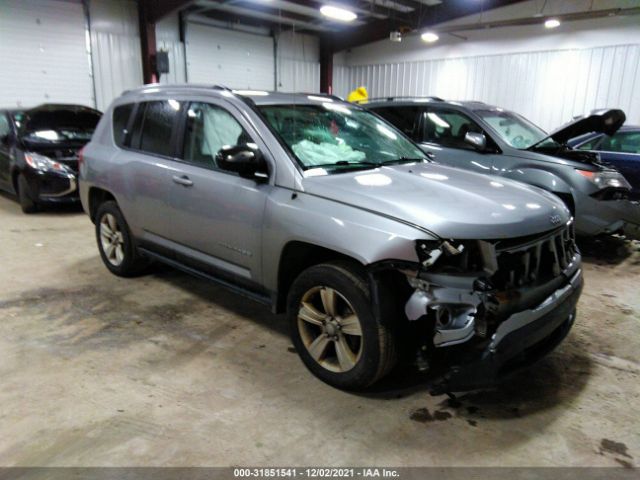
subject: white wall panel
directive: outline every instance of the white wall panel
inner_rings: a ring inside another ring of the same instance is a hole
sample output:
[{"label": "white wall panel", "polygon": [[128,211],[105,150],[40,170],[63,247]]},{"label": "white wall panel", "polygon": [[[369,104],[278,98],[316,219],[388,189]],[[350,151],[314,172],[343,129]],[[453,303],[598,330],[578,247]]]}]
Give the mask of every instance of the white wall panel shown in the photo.
[{"label": "white wall panel", "polygon": [[288,31],[277,35],[277,57],[276,62],[278,86],[276,90],[287,92],[304,92],[315,93],[319,92],[320,84],[319,39],[314,36]]},{"label": "white wall panel", "polygon": [[336,87],[336,93],[342,95],[360,85],[366,86],[371,97],[414,95],[432,95],[453,100],[474,99],[497,105],[520,113],[546,129],[553,129],[574,116],[587,112],[595,108],[610,107],[622,108],[627,113],[628,123],[640,124],[640,104],[637,94],[640,83],[640,45],[617,45],[597,48],[518,53],[372,65],[360,65],[348,67],[348,84],[345,89],[342,79]]},{"label": "white wall panel", "polygon": [[0,106],[33,106],[44,102],[75,103],[94,106],[93,88],[86,45],[85,17],[82,4],[78,2],[49,0],[0,0]]},{"label": "white wall panel", "polygon": [[193,83],[218,84],[240,89],[257,89],[274,90],[275,69],[274,50],[274,45],[272,37],[230,30],[188,22],[186,36],[186,46],[188,81]]},{"label": "white wall panel", "polygon": [[169,62],[169,74],[163,74],[160,78],[160,83],[173,84],[186,82],[186,71],[184,46],[179,37],[179,19],[176,12],[164,18],[156,24],[156,41],[157,49],[168,52]]},{"label": "white wall panel", "polygon": [[278,74],[278,91],[287,92],[295,92],[318,93],[320,86],[320,66],[319,62],[307,62],[296,60],[283,59],[279,61]]},{"label": "white wall panel", "polygon": [[91,0],[90,5],[91,43],[93,71],[95,82],[96,104],[98,109],[103,110],[117,97],[125,90],[141,85],[143,81],[139,30],[136,3],[131,0]]}]

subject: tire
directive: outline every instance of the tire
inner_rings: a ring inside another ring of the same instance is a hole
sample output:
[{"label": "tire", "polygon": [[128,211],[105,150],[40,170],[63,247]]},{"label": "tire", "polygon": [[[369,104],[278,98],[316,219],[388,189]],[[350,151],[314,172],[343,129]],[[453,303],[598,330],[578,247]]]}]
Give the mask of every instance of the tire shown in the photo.
[{"label": "tire", "polygon": [[287,298],[287,312],[293,343],[305,366],[317,377],[329,385],[346,390],[361,390],[373,384],[390,371],[396,362],[395,336],[391,330],[377,320],[372,307],[368,285],[357,268],[346,262],[336,262],[317,265],[302,272],[293,283]]},{"label": "tire", "polygon": [[95,230],[98,247],[103,263],[113,274],[123,277],[130,277],[142,274],[149,265],[149,261],[138,253],[128,226],[116,202],[111,200],[100,204],[96,213]]},{"label": "tire", "polygon": [[22,211],[27,214],[34,213],[38,211],[38,204],[30,197],[29,193],[29,189],[27,181],[23,174],[19,174],[17,181],[17,194]]}]

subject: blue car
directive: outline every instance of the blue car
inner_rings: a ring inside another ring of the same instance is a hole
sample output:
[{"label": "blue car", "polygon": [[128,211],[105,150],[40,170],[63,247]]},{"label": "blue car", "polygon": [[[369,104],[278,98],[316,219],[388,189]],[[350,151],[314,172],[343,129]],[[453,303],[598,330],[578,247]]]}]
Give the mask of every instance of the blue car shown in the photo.
[{"label": "blue car", "polygon": [[631,198],[636,199],[640,199],[640,126],[622,126],[613,136],[609,136],[602,133],[590,133],[579,136],[569,141],[569,145],[577,149],[582,150],[594,151],[599,153],[603,162],[611,164],[620,171],[632,186]]}]

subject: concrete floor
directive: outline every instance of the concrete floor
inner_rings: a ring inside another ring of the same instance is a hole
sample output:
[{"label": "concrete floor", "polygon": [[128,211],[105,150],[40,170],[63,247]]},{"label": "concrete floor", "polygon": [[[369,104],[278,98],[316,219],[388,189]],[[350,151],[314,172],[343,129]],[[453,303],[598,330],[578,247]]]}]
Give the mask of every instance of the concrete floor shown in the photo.
[{"label": "concrete floor", "polygon": [[270,314],[265,308],[205,282],[168,269],[137,279],[118,279],[101,265],[89,219],[77,211],[23,215],[14,199],[0,197],[0,466],[102,466],[337,465],[441,466],[458,465],[561,466],[628,466],[640,464],[640,294],[640,252],[636,246],[613,241],[587,246],[588,251],[602,253],[603,259],[586,258],[586,288],[579,305],[579,320],[566,342],[533,370],[516,378],[501,390],[461,395],[459,405],[453,405],[444,397],[431,397],[413,375],[403,372],[368,395],[349,394],[327,387],[307,372],[290,345],[283,319]]}]

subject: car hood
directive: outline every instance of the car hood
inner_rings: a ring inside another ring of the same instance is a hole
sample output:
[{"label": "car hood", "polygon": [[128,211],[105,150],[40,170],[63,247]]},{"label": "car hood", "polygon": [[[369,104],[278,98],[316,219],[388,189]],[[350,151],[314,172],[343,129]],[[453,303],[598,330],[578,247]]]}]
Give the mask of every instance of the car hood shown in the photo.
[{"label": "car hood", "polygon": [[462,170],[434,163],[382,167],[371,170],[346,172],[304,178],[303,185],[305,192],[386,216],[420,227],[446,239],[494,239],[520,237],[548,231],[569,220],[570,214],[562,202],[554,196],[538,188],[501,178]]},{"label": "car hood", "polygon": [[577,117],[555,130],[542,140],[531,147],[532,151],[536,147],[550,138],[559,143],[564,145],[572,138],[589,133],[604,133],[608,135],[612,135],[623,125],[626,120],[626,115],[622,110],[616,109],[601,109],[597,110],[593,110],[589,115]]}]

